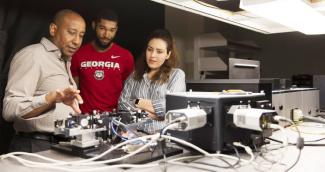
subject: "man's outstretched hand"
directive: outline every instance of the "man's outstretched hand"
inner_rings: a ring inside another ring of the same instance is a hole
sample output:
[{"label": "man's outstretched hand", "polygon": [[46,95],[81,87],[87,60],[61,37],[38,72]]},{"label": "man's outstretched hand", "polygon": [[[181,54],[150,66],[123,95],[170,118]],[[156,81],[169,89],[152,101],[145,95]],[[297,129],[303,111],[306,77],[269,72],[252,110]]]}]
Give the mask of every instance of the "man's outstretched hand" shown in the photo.
[{"label": "man's outstretched hand", "polygon": [[71,107],[77,113],[81,113],[81,111],[78,105],[83,103],[83,101],[79,93],[80,93],[80,90],[76,89],[71,86],[69,86],[69,87],[62,90],[58,90],[49,92],[45,97],[48,104],[59,103],[63,102],[62,103]]}]

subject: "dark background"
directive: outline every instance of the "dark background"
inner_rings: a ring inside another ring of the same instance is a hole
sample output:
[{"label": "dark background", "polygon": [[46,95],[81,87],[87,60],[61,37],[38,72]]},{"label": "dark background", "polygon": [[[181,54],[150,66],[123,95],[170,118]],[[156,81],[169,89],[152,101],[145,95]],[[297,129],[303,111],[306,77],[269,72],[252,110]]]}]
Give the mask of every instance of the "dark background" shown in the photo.
[{"label": "dark background", "polygon": [[[88,42],[92,39],[93,33],[90,24],[97,11],[104,8],[108,8],[114,10],[119,16],[119,29],[115,41],[117,43],[123,47],[129,49],[136,58],[144,48],[144,42],[147,35],[155,29],[164,27],[164,6],[158,4],[147,0],[0,0],[0,76],[0,101],[0,108],[2,112],[2,102],[4,90],[6,83],[10,62],[15,53],[25,46],[39,42],[42,37],[48,35],[48,27],[54,15],[58,10],[67,8],[74,10],[82,15],[85,19],[87,23],[87,29],[83,44]],[[14,131],[9,123],[4,122],[1,111],[0,124],[0,154],[6,152],[8,144]]]}]

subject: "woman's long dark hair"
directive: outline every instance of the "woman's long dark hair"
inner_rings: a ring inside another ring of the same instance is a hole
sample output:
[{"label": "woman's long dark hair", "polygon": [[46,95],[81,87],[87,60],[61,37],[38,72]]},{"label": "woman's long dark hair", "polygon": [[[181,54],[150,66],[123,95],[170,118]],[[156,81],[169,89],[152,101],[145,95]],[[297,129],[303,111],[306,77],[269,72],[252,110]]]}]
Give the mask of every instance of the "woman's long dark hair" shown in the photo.
[{"label": "woman's long dark hair", "polygon": [[151,71],[146,61],[146,53],[147,47],[149,43],[152,39],[161,39],[165,41],[167,45],[167,55],[170,51],[170,57],[163,63],[158,72],[157,71],[151,79],[152,82],[157,82],[161,84],[165,83],[168,81],[172,68],[174,68],[178,66],[179,62],[174,41],[169,31],[165,29],[159,29],[152,32],[147,39],[145,46],[146,44],[146,46],[142,54],[136,64],[136,66],[134,74],[134,79],[140,82],[143,78],[144,73]]}]

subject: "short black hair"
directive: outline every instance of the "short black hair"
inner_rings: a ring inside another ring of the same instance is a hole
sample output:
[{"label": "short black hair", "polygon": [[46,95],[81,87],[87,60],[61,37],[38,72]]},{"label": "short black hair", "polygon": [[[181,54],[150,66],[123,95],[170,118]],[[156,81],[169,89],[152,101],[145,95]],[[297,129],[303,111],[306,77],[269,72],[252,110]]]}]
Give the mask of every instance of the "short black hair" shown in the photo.
[{"label": "short black hair", "polygon": [[77,15],[81,17],[81,15],[74,11],[70,9],[61,9],[63,10],[59,10],[58,13],[57,11],[53,18],[52,22],[56,24],[57,25],[61,23],[64,17],[70,14],[72,14]]},{"label": "short black hair", "polygon": [[118,23],[118,16],[116,12],[112,10],[108,9],[104,9],[102,10],[98,12],[100,13],[97,13],[95,20],[96,23],[100,22],[101,19],[113,21],[117,23]]}]

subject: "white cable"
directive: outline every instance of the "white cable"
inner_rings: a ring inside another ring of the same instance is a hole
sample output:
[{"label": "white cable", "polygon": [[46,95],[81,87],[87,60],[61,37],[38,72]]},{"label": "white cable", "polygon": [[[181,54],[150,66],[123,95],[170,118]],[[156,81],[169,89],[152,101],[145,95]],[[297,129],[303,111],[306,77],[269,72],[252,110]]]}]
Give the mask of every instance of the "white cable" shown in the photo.
[{"label": "white cable", "polygon": [[[282,126],[274,124],[269,124],[269,127],[273,129],[279,129],[282,133],[283,138],[282,142],[282,146],[281,146],[275,149],[280,151],[280,157],[275,160],[275,164],[272,165],[279,164],[280,164],[280,163],[284,156],[284,152],[287,150],[288,142],[288,137],[286,133],[284,128]],[[291,120],[281,116],[274,116],[273,119],[279,122],[282,121],[286,121],[291,123],[292,124],[296,127],[296,126]],[[269,153],[273,152],[271,151],[269,152],[267,153]],[[300,138],[300,133],[299,136]],[[282,149],[279,148],[284,148]],[[266,156],[269,154],[265,155]]]},{"label": "white cable", "polygon": [[[9,157],[15,159],[21,163],[26,166],[35,167],[43,167],[63,170],[68,171],[76,170],[77,169],[68,169],[57,167],[55,166],[62,165],[94,165],[119,161],[134,155],[147,147],[159,138],[160,134],[157,134],[153,135],[145,136],[129,140],[128,140],[113,147],[99,155],[90,159],[74,161],[67,162],[63,161],[59,161],[54,159],[49,158],[39,155],[28,153],[16,152],[4,155],[1,156],[1,160]],[[118,148],[129,143],[131,143],[138,140],[142,140],[144,139],[152,139],[148,143],[130,154],[124,156],[119,158],[107,160],[105,161],[100,161],[90,162],[100,158]],[[238,160],[238,157],[231,156],[222,154],[211,154],[200,148],[190,143],[180,139],[170,136],[165,135],[161,135],[161,137],[165,139],[169,139],[174,141],[192,148],[203,154],[204,156],[211,157],[223,157],[235,160]],[[45,160],[50,162],[37,162],[24,159],[20,157],[15,156],[17,155],[27,155]],[[239,159],[243,162],[248,163],[252,162],[242,159]],[[87,171],[89,169],[83,169]],[[79,172],[81,170],[79,169],[78,169]],[[274,127],[276,126],[272,126],[270,127]],[[172,127],[173,125],[169,126]]]},{"label": "white cable", "polygon": [[301,134],[297,126],[292,120],[282,116],[277,115],[273,117],[273,119],[279,122],[282,120],[283,121],[287,121],[288,122],[293,126],[294,126],[298,133],[298,136],[301,137]]},{"label": "white cable", "polygon": [[283,142],[282,144],[285,148],[288,144],[288,138],[284,129],[282,126],[275,124],[269,124],[269,127],[273,129],[278,129],[282,132],[283,138]]},{"label": "white cable", "polygon": [[[130,154],[123,156],[119,158],[112,159],[103,161],[99,161],[84,163],[74,163],[69,165],[79,165],[77,166],[84,165],[93,165],[110,163],[118,161],[120,161],[127,158],[132,156],[140,152],[147,147],[151,145],[150,144],[156,140],[157,140],[157,136],[156,138],[152,140],[145,145],[141,147],[135,151]],[[16,156],[10,155],[11,158],[15,159],[24,165],[29,167],[43,167],[48,168],[52,167],[56,169],[54,166],[62,165],[66,165],[68,164],[56,163],[57,164],[49,163],[43,163],[31,161],[21,158]],[[26,164],[27,162],[27,165]]]},{"label": "white cable", "polygon": [[279,122],[279,121],[283,120],[284,121],[289,121],[290,123],[291,120],[279,115],[275,115],[277,116],[273,116],[273,119]]},{"label": "white cable", "polygon": [[168,129],[172,129],[177,128],[179,124],[178,123],[175,123],[171,124],[167,126],[163,129],[161,133],[162,133],[163,136],[165,133]]},{"label": "white cable", "polygon": [[160,135],[159,134],[155,134],[153,135],[149,135],[136,138],[125,141],[114,146],[108,150],[99,155],[89,159],[76,161],[74,162],[69,162],[73,164],[74,163],[78,163],[76,164],[83,163],[93,161],[98,159],[104,156],[118,148],[127,144],[131,143],[135,141],[149,139],[156,138]]},{"label": "white cable", "polygon": [[[45,163],[29,161],[19,157],[14,156],[14,154],[8,155],[7,156],[15,159],[21,163],[26,166],[33,167],[41,167],[55,169],[67,171],[84,171],[95,170],[93,169],[95,168],[79,170],[81,169],[73,169],[69,168],[69,169],[62,167],[58,167],[55,165],[93,165],[105,163],[118,161],[122,159],[122,158],[126,158],[132,156],[137,153],[141,151],[141,148],[145,149],[144,148],[151,144],[152,143],[148,143],[133,153],[120,158],[103,161],[99,162],[99,161],[89,163],[85,163],[91,161],[94,159],[97,159],[99,156],[97,156],[93,158],[85,160],[68,162],[62,163]],[[206,156],[211,157],[223,157],[231,159],[238,160],[238,158],[232,156],[220,154],[211,154],[192,144],[180,139],[170,136],[162,135],[163,138],[172,140],[182,144],[193,148],[200,152]],[[100,156],[111,151],[127,143],[122,143],[112,148],[100,155]],[[145,138],[152,138],[151,142],[152,142],[158,138],[160,138],[159,137],[158,133],[154,135],[148,136]],[[109,166],[107,167],[103,167],[103,169],[106,168],[113,168],[117,166]],[[249,161],[241,159],[241,161],[249,163]],[[135,140],[139,140],[139,138],[135,139],[129,140],[130,142]],[[30,154],[26,153],[26,155],[30,155],[34,156],[34,154]],[[185,159],[185,157],[184,157],[183,157],[178,160]],[[40,156],[43,160],[45,158],[41,156]]]},{"label": "white cable", "polygon": [[53,162],[60,163],[65,161],[62,161],[53,159],[40,155],[34,153],[22,152],[12,152],[7,154],[1,155],[0,156],[1,161],[2,159],[6,159],[6,158],[15,156],[22,155],[34,157],[48,161]]},{"label": "white cable", "polygon": [[127,128],[127,125],[113,118],[112,121],[112,122],[116,124],[121,125],[125,128]]},{"label": "white cable", "polygon": [[154,137],[147,143],[141,147],[139,148],[135,151],[131,153],[126,155],[119,158],[112,159],[103,161],[98,161],[86,163],[82,163],[82,165],[90,165],[103,164],[110,163],[123,160],[124,159],[128,158],[142,151],[146,148],[148,147],[158,140],[159,136],[158,134],[156,137]]},{"label": "white cable", "polygon": [[181,122],[187,119],[186,118],[185,116],[180,116],[182,117],[179,117],[171,121],[170,123],[179,122],[177,121]]},{"label": "white cable", "polygon": [[[171,124],[177,122],[181,122],[187,119],[186,118],[185,116],[181,116],[181,117],[176,118],[169,122],[169,124]],[[165,117],[165,119],[168,119],[171,114],[172,113],[167,113]]]},{"label": "white cable", "polygon": [[194,159],[201,158],[205,156],[203,155],[194,155],[196,156],[191,156],[181,157],[169,160],[168,162],[181,161],[181,160]]},{"label": "white cable", "polygon": [[[203,154],[204,156],[211,157],[222,157],[234,160],[238,160],[240,158],[232,156],[223,154],[215,153],[217,154],[211,154],[200,148],[190,143],[185,141],[171,136],[164,135],[160,136],[166,139],[169,139],[184,145],[192,148]],[[246,164],[250,163],[252,162],[247,160],[241,159],[239,160],[243,162]]]},{"label": "white cable", "polygon": [[[36,154],[24,152],[14,152],[0,156],[0,159],[4,159],[9,157],[12,158],[17,155],[22,155],[34,157],[45,160],[46,161],[50,161],[48,162],[37,162],[26,160],[23,162],[27,162],[31,164],[38,165],[87,165],[104,163],[108,163],[118,161],[129,157],[141,151],[147,147],[152,143],[153,143],[153,140],[145,145],[146,146],[141,147],[134,152],[125,156],[116,159],[112,159],[107,162],[108,161],[98,161],[89,163],[85,163],[88,162],[93,161],[98,159],[115,150],[120,147],[132,142],[139,140],[141,140],[151,138],[157,138],[157,136],[151,135],[147,136],[145,136],[129,140],[128,140],[113,147],[99,155],[89,159],[84,160],[72,161],[69,162],[53,159],[43,156]],[[114,120],[114,122],[119,123],[117,124],[121,125],[125,126],[126,125],[120,122],[121,121]],[[166,130],[175,126],[176,125],[173,125],[169,127],[166,127]],[[175,121],[178,120],[182,120],[181,116],[180,119],[175,119]],[[51,162],[53,163],[49,163],[49,162]]]},{"label": "white cable", "polygon": [[211,156],[211,154],[204,150],[190,143],[178,138],[166,135],[162,135],[161,137],[163,138],[172,140],[187,146],[192,148],[203,154],[207,156]]},{"label": "white cable", "polygon": [[233,144],[236,146],[244,148],[244,150],[245,150],[247,154],[249,154],[251,158],[247,161],[249,162],[245,162],[248,164],[253,162],[255,158],[255,157],[251,148],[242,144],[239,142],[234,142]]},{"label": "white cable", "polygon": [[160,165],[156,163],[154,164],[125,164],[109,165],[101,167],[93,168],[95,167],[84,168],[86,167],[80,168],[73,168],[65,166],[61,167],[53,166],[39,166],[31,165],[27,163],[25,163],[26,161],[25,159],[15,156],[10,155],[13,157],[10,157],[16,160],[25,166],[28,167],[35,168],[33,167],[52,169],[64,171],[73,172],[77,171],[80,172],[96,171],[109,169],[116,168],[145,168],[154,167],[158,165]]},{"label": "white cable", "polygon": [[[30,164],[45,165],[82,165],[88,162],[96,160],[102,157],[116,149],[127,144],[135,141],[140,140],[151,138],[153,138],[157,139],[159,136],[159,134],[154,134],[156,135],[150,135],[132,139],[121,143],[113,147],[99,155],[85,160],[72,161],[68,162],[64,161],[60,161],[43,156],[32,153],[20,152],[14,152],[7,154],[1,156],[1,159],[4,159],[10,157],[12,158],[11,154],[12,155],[14,156],[19,155],[26,155],[39,158],[45,160],[50,161],[55,163],[36,162],[27,160],[25,161],[32,163]],[[102,162],[100,161],[95,161],[98,162]]]}]

